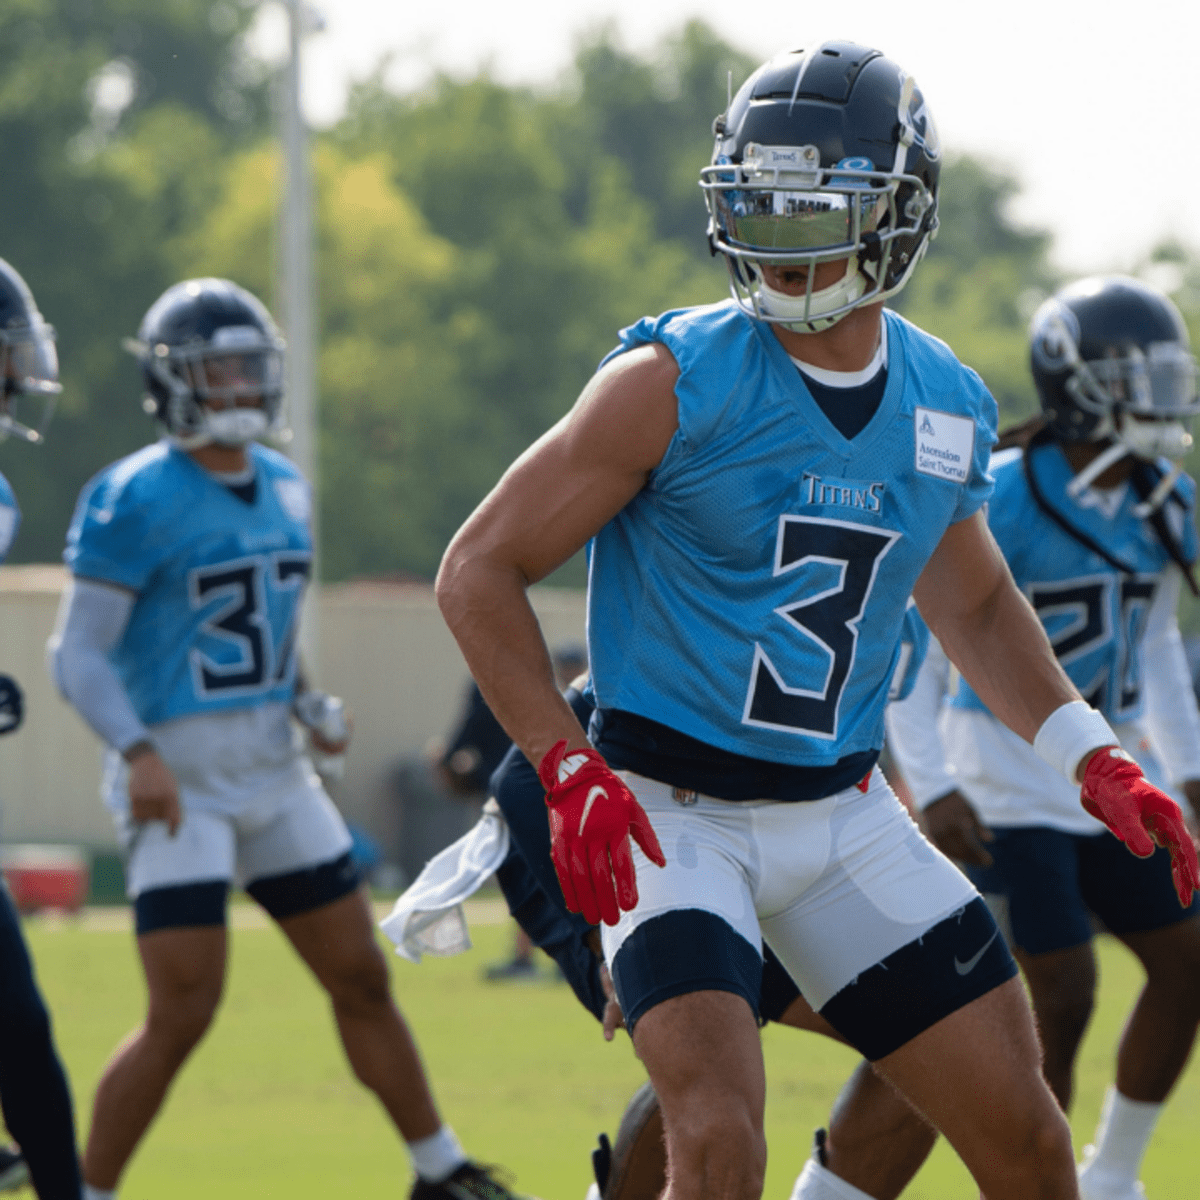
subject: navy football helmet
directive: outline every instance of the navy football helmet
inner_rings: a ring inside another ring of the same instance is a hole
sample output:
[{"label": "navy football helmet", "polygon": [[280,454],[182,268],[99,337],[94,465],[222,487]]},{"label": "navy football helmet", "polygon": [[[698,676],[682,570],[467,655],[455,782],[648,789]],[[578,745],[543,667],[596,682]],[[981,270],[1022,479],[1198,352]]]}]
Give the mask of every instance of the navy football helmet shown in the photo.
[{"label": "navy football helmet", "polygon": [[[937,196],[941,148],[933,118],[912,76],[877,50],[841,41],[780,55],[756,70],[714,123],[715,144],[712,163],[700,172],[709,215],[710,248],[726,256],[734,299],[750,314],[798,332],[814,332],[831,326],[856,307],[885,299],[903,289],[937,229]],[[805,295],[790,296],[766,284],[761,263],[807,267],[808,285]],[[846,260],[846,271],[836,283],[814,291],[816,265]]]},{"label": "navy football helmet", "polygon": [[[0,396],[0,440],[12,434],[34,443],[43,441],[61,386],[59,382],[54,328],[45,322],[25,281],[9,263],[0,258],[0,376],[3,380],[3,390]],[[40,411],[23,422],[18,416],[19,407],[31,403]]]},{"label": "navy football helmet", "polygon": [[1049,431],[1060,441],[1111,441],[1112,445],[1072,482],[1082,487],[1113,463],[1131,454],[1140,459],[1181,458],[1192,447],[1191,420],[1200,409],[1196,387],[1197,365],[1182,316],[1168,297],[1139,280],[1119,276],[1086,278],[1062,288],[1038,308],[1031,325],[1030,366]]},{"label": "navy football helmet", "polygon": [[147,392],[142,405],[163,425],[170,437],[185,450],[205,445],[242,446],[258,437],[282,434],[283,363],[284,343],[268,310],[253,294],[225,279],[206,278],[183,281],[171,287],[152,305],[143,320],[136,339],[126,339],[124,345],[140,362]]}]

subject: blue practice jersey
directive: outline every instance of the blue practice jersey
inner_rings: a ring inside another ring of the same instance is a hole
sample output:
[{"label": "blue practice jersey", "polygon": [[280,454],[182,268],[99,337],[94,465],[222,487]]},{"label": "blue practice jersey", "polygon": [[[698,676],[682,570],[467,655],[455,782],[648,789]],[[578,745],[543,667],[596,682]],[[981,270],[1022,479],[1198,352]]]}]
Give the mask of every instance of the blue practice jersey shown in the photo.
[{"label": "blue practice jersey", "polygon": [[253,504],[245,502],[182,451],[163,440],[107,467],[83,488],[69,531],[65,559],[74,575],[116,585],[137,594],[129,624],[110,658],[139,716],[148,725],[191,715],[290,701],[295,687],[295,634],[303,592],[311,567],[310,488],[291,461],[257,443],[247,448],[256,482]]},{"label": "blue practice jersey", "polygon": [[995,435],[996,406],[978,376],[958,362],[946,345],[887,311],[888,381],[880,406],[865,428],[849,441],[824,417],[772,329],[727,303],[648,318],[623,331],[618,352],[654,341],[664,343],[679,364],[677,433],[646,487],[593,539],[590,563],[588,625],[594,690],[599,707],[635,713],[731,753],[796,766],[824,766],[883,745],[883,711],[900,653],[901,626],[914,583],[947,527],[979,510],[992,490],[986,466]]},{"label": "blue practice jersey", "polygon": [[[996,455],[991,466],[997,483],[988,511],[989,525],[1018,585],[1038,612],[1058,659],[1084,698],[1115,724],[1133,720],[1143,712],[1141,646],[1149,609],[1164,570],[1173,561],[1148,520],[1133,513],[1141,498],[1128,486],[1117,509],[1110,517],[1093,504],[1081,503],[1066,493],[1074,473],[1060,447],[1053,443],[1033,446],[1027,453],[1016,447]],[[1197,557],[1197,537],[1194,522],[1195,484],[1182,475],[1163,511],[1188,561]],[[1073,526],[1131,569],[1123,571],[1067,532],[1041,509],[1031,493],[1025,470],[1025,452],[1043,499]],[[951,703],[959,707],[985,709],[984,704],[965,681],[960,681]]]},{"label": "blue practice jersey", "polygon": [[13,491],[7,479],[0,473],[0,564],[5,560],[14,541],[20,522],[20,511]]}]

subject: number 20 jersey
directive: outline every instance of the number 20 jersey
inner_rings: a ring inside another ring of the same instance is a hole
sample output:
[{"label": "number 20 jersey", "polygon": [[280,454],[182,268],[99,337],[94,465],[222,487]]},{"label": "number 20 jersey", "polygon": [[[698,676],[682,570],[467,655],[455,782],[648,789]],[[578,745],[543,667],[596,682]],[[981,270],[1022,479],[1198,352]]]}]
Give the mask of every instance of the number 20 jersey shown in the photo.
[{"label": "number 20 jersey", "polygon": [[291,701],[295,683],[295,630],[312,556],[310,487],[287,458],[256,443],[246,449],[255,474],[255,500],[248,504],[178,448],[163,440],[107,467],[83,488],[70,528],[64,558],[74,575],[116,585],[137,594],[129,624],[110,657],[139,716],[147,726],[182,717]]},{"label": "number 20 jersey", "polygon": [[621,332],[618,353],[654,341],[666,345],[678,365],[678,430],[645,488],[594,537],[590,559],[587,633],[597,705],[632,712],[731,752],[767,761],[819,767],[883,745],[883,712],[897,662],[906,605],[916,580],[948,526],[978,511],[992,490],[986,466],[995,435],[996,406],[980,379],[937,340],[885,309],[889,376],[880,406],[866,427],[849,441],[825,418],[772,329],[727,302],[645,319]]},{"label": "number 20 jersey", "polygon": [[[1085,699],[1117,725],[1139,718],[1143,712],[1142,647],[1147,617],[1165,569],[1173,562],[1149,522],[1133,511],[1141,500],[1132,487],[1126,487],[1115,510],[1108,514],[1092,503],[1073,499],[1066,490],[1074,474],[1061,448],[1055,444],[1034,445],[1028,452],[1015,448],[998,453],[990,466],[997,483],[988,511],[989,525],[1017,583],[1037,611],[1061,665]],[[1198,552],[1194,519],[1195,483],[1182,475],[1163,511],[1187,560],[1194,561]],[[1131,570],[1122,571],[1060,527],[1036,503],[1027,480],[1024,453],[1044,501],[1071,524]],[[980,710],[986,707],[965,681],[959,681],[950,702],[953,707]]]}]

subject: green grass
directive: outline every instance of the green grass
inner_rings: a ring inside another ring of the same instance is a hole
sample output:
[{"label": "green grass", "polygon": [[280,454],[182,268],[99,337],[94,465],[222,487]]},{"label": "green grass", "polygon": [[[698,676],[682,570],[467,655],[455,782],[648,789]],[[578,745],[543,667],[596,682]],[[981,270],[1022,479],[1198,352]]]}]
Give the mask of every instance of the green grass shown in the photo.
[{"label": "green grass", "polygon": [[[235,931],[225,1001],[216,1025],[187,1066],[127,1175],[120,1200],[302,1200],[345,1196],[373,1200],[405,1195],[409,1173],[405,1156],[377,1104],[350,1076],[319,991],[278,933],[269,929]],[[550,1200],[581,1200],[590,1178],[588,1153],[599,1130],[613,1131],[625,1101],[644,1076],[623,1033],[609,1046],[563,984],[499,985],[481,983],[481,966],[506,954],[512,935],[507,927],[474,928],[476,950],[458,958],[413,965],[394,958],[395,992],[418,1037],[443,1112],[473,1155],[511,1167],[521,1188]],[[81,1130],[86,1130],[95,1082],[115,1044],[141,1019],[144,990],[131,936],[34,922],[27,927],[41,982],[54,1013],[58,1042],[72,1079]],[[770,1152],[766,1196],[784,1197],[855,1058],[844,1049],[810,1035],[772,1026],[763,1035],[769,1082],[767,1121]],[[1074,1128],[1078,1147],[1092,1135],[1119,1030],[1139,983],[1137,969],[1121,948],[1102,943],[1102,999],[1082,1055]],[[1163,1200],[1191,1195],[1200,1086],[1194,1069],[1185,1076],[1161,1123],[1143,1174],[1150,1197]],[[955,1155],[942,1144],[906,1194],[912,1200],[962,1200],[976,1194]]]}]

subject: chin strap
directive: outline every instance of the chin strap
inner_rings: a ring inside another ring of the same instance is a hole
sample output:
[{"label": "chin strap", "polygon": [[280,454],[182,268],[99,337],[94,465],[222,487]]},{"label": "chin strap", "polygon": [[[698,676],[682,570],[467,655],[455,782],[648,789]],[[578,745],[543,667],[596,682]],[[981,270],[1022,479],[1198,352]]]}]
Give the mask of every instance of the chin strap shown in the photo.
[{"label": "chin strap", "polygon": [[1182,464],[1176,463],[1169,472],[1165,473],[1163,477],[1146,498],[1132,509],[1134,515],[1140,518],[1146,518],[1158,511],[1166,501],[1183,471]]},{"label": "chin strap", "polygon": [[1068,482],[1066,490],[1069,497],[1076,498],[1111,466],[1128,456],[1132,452],[1121,441],[1116,441]]}]

